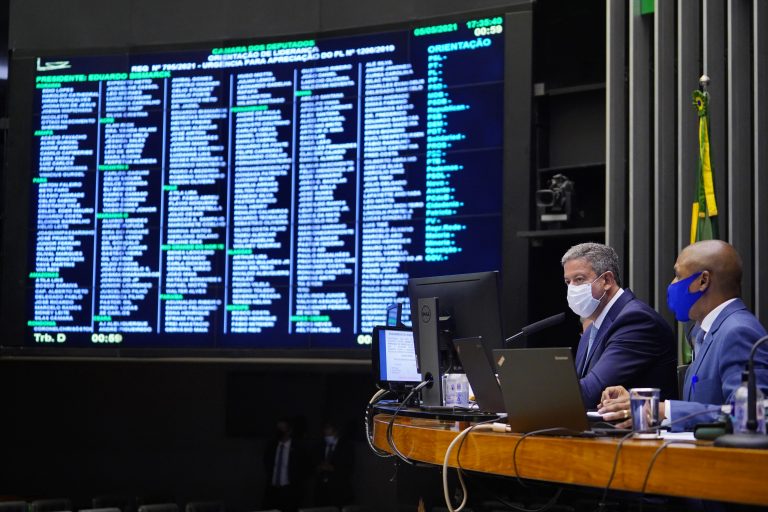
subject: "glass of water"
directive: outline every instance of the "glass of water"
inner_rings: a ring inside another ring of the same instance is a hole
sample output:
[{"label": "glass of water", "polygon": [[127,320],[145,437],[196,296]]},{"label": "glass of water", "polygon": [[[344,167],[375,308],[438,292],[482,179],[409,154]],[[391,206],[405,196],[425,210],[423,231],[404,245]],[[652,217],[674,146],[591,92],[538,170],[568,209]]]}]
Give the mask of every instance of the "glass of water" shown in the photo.
[{"label": "glass of water", "polygon": [[660,425],[659,412],[660,388],[633,388],[629,390],[630,398],[630,404],[632,420],[632,428],[635,433],[635,437],[642,438],[656,438],[660,436],[658,430],[650,430]]}]

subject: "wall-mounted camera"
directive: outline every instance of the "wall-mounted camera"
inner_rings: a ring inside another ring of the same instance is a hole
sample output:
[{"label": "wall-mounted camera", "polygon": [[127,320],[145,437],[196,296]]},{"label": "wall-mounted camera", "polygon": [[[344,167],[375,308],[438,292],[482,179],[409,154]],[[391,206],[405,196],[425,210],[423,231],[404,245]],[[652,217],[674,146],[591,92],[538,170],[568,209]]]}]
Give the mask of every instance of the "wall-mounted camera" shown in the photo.
[{"label": "wall-mounted camera", "polygon": [[566,176],[562,174],[556,174],[547,180],[546,188],[535,191],[535,197],[540,223],[566,223],[571,219],[572,211],[572,202],[574,190],[574,182]]}]

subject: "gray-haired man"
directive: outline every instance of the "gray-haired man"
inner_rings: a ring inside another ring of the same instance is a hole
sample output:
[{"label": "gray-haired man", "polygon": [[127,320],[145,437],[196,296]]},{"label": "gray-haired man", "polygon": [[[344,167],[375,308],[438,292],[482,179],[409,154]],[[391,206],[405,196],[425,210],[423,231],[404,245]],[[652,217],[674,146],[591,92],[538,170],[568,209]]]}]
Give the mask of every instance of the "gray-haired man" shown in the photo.
[{"label": "gray-haired man", "polygon": [[668,324],[656,311],[634,296],[630,290],[622,288],[617,254],[610,246],[594,243],[584,243],[572,247],[564,254],[561,261],[563,268],[569,306],[579,316],[592,322],[580,339],[576,357],[576,366],[585,406],[591,408],[599,404],[602,390],[608,386],[621,385],[628,389],[634,387],[660,387],[663,399],[677,398],[676,374],[677,356],[673,332]]}]

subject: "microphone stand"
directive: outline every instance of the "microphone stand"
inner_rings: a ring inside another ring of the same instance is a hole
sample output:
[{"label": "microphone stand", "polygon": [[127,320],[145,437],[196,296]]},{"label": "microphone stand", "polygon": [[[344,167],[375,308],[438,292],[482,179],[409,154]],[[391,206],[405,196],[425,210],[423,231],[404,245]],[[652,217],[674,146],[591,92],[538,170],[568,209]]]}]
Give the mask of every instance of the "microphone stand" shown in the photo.
[{"label": "microphone stand", "polygon": [[506,347],[509,347],[511,342],[523,335],[533,334],[540,331],[559,324],[563,322],[565,318],[565,313],[561,312],[533,323],[522,328],[521,331],[505,339],[504,343]]},{"label": "microphone stand", "polygon": [[757,392],[756,378],[754,367],[754,357],[759,346],[768,340],[768,336],[764,336],[755,343],[751,350],[747,366],[748,373],[747,394],[747,432],[738,434],[726,434],[715,439],[714,446],[722,447],[760,449],[768,449],[768,436],[757,432],[756,402]]}]

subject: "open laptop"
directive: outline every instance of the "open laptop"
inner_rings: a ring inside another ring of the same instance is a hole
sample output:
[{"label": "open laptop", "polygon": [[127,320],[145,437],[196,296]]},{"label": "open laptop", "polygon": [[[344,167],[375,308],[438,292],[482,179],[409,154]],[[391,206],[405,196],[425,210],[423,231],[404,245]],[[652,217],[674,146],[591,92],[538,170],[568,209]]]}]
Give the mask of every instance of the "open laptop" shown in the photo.
[{"label": "open laptop", "polygon": [[622,435],[630,430],[591,427],[583,402],[570,348],[528,348],[526,349],[497,349],[493,351],[507,415],[507,420],[513,432],[525,433],[545,429],[560,428],[569,435]]},{"label": "open laptop", "polygon": [[505,406],[500,387],[482,342],[482,337],[472,337],[452,340],[460,361],[471,387],[480,410],[497,413],[505,411]]}]

